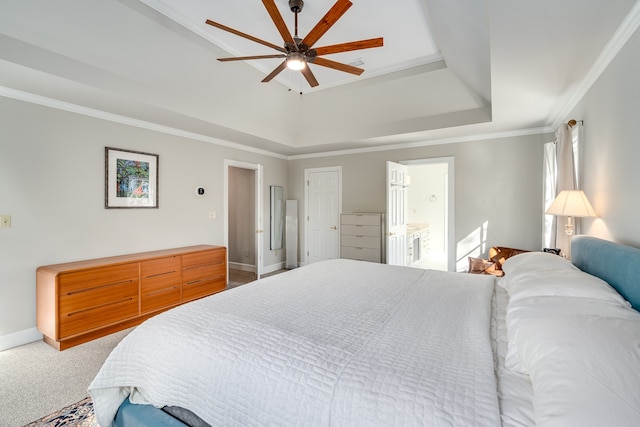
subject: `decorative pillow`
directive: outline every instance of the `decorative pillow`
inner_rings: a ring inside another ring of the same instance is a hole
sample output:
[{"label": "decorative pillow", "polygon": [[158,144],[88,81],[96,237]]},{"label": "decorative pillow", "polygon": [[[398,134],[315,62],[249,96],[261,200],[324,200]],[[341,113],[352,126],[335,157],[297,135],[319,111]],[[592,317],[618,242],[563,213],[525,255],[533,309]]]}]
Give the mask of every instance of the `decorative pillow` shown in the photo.
[{"label": "decorative pillow", "polygon": [[567,269],[563,270],[535,270],[523,272],[509,273],[502,280],[502,284],[507,290],[509,294],[509,305],[518,300],[531,297],[552,296],[561,296],[579,298],[588,298],[606,301],[627,307],[631,305],[605,281],[576,269]]},{"label": "decorative pillow", "polygon": [[569,261],[552,253],[538,252],[526,252],[508,258],[502,265],[502,269],[507,275],[516,273],[522,271],[545,270],[580,270]]},{"label": "decorative pillow", "polygon": [[468,273],[475,274],[489,274],[499,276],[503,275],[501,271],[496,270],[494,262],[480,258],[468,257],[469,263],[469,268]]},{"label": "decorative pillow", "polygon": [[506,247],[501,247],[491,247],[489,251],[490,260],[496,263],[496,270],[502,270],[502,266],[506,260],[511,257],[519,254],[529,252],[524,250]]},{"label": "decorative pillow", "polygon": [[561,249],[559,248],[543,248],[543,252],[550,253],[552,253],[556,255],[560,255],[561,253]]}]

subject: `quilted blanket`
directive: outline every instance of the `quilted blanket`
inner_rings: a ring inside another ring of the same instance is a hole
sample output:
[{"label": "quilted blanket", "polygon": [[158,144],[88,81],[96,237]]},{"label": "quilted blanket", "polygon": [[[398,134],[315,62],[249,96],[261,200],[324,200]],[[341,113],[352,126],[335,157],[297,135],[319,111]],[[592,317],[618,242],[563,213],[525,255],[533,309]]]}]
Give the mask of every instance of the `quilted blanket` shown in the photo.
[{"label": "quilted blanket", "polygon": [[500,420],[490,333],[491,301],[494,290],[494,277],[415,269],[347,260],[333,260],[310,265],[246,285],[172,309],[145,322],[129,334],[113,351],[89,388],[100,426],[110,426],[120,404],[127,398],[136,403],[179,406],[192,411],[213,426],[287,426],[308,425],[331,426],[368,425],[499,426]]}]

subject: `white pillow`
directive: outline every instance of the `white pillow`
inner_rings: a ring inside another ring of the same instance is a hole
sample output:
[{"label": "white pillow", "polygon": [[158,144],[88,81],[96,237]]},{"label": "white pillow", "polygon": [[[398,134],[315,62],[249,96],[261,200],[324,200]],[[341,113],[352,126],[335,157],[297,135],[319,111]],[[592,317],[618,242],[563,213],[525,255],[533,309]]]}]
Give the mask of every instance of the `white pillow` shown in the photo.
[{"label": "white pillow", "polygon": [[510,301],[506,310],[507,350],[505,357],[505,368],[522,374],[529,374],[523,362],[517,343],[521,334],[522,325],[542,319],[566,315],[567,316],[609,316],[613,313],[619,313],[621,308],[628,311],[627,307],[623,306],[616,302],[594,299],[563,296],[542,296],[524,298],[514,301]]},{"label": "white pillow", "polygon": [[526,271],[505,275],[501,283],[507,290],[509,294],[509,304],[523,298],[546,296],[562,296],[597,299],[611,302],[630,307],[629,303],[605,281],[576,269],[565,269],[563,270],[542,270]]},{"label": "white pillow", "polygon": [[546,269],[579,270],[571,262],[555,254],[543,252],[526,252],[508,258],[502,265],[502,269],[505,273],[505,276],[509,274],[514,274],[520,271],[528,271]]},{"label": "white pillow", "polygon": [[[632,309],[601,301],[577,298],[545,297],[537,302],[546,306],[544,315],[530,316],[520,322],[516,342],[524,366],[529,373],[534,393],[533,402],[537,426],[622,426],[637,425],[640,414],[640,314]],[[535,304],[529,300],[529,308],[535,309]]]}]

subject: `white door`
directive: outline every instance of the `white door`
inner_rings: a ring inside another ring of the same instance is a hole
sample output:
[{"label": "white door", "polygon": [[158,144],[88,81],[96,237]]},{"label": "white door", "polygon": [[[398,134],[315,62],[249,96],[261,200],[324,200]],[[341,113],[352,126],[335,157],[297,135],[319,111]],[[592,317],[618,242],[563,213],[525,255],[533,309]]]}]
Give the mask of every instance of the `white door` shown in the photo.
[{"label": "white door", "polygon": [[305,178],[306,182],[305,193],[306,208],[305,213],[306,230],[305,237],[306,263],[311,263],[323,260],[340,258],[339,247],[339,217],[341,210],[341,168],[335,168],[322,168],[305,170]]},{"label": "white door", "polygon": [[386,194],[387,207],[386,218],[386,256],[387,264],[404,266],[407,265],[407,246],[406,229],[408,200],[407,195],[407,175],[408,166],[387,161],[387,171]]}]

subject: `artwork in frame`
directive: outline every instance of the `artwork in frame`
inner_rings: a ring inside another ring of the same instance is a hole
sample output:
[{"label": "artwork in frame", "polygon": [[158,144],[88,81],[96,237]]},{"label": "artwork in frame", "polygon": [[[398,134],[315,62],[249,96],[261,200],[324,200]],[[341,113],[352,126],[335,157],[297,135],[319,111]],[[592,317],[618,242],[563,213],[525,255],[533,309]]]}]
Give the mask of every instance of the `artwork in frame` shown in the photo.
[{"label": "artwork in frame", "polygon": [[109,147],[105,147],[105,208],[158,208],[158,165],[159,155]]}]

